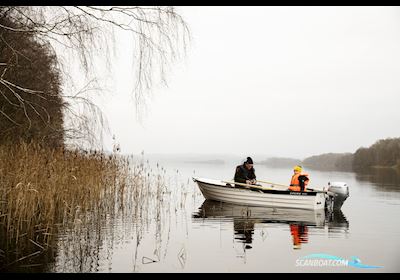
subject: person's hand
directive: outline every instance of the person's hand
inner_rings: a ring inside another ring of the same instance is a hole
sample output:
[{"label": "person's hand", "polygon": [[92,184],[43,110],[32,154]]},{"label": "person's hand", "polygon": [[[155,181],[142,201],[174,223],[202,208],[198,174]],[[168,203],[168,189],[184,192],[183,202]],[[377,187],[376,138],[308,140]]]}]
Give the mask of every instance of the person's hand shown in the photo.
[{"label": "person's hand", "polygon": [[256,184],[256,180],[254,179],[252,179],[251,182],[251,184]]},{"label": "person's hand", "polygon": [[246,184],[251,184],[251,180],[246,180]]}]

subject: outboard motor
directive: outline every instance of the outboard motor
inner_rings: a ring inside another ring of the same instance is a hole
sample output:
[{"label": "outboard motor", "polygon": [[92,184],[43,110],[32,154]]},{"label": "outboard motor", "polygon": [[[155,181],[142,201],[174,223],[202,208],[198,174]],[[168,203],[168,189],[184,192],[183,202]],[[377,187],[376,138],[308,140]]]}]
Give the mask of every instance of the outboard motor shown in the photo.
[{"label": "outboard motor", "polygon": [[328,186],[325,190],[331,193],[327,199],[327,203],[326,204],[329,210],[340,210],[345,200],[348,198],[349,194],[349,189],[346,182],[330,182],[329,181]]}]

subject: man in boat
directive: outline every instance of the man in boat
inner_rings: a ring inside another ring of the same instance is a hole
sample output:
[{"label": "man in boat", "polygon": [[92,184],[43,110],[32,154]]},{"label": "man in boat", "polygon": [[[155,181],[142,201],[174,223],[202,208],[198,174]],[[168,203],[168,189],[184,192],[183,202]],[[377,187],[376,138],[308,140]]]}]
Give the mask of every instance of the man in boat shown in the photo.
[{"label": "man in boat", "polygon": [[[256,184],[256,179],[255,170],[253,166],[253,161],[251,157],[247,157],[247,159],[243,164],[236,167],[234,179],[235,182],[246,184],[252,184],[252,185]],[[238,185],[236,185],[236,187],[241,187]]]},{"label": "man in boat", "polygon": [[294,173],[291,179],[289,190],[292,191],[298,191],[298,192],[302,191],[306,191],[306,186],[308,185],[309,181],[309,175],[306,173],[302,172],[302,168],[300,165],[296,165],[293,170],[294,170]]}]

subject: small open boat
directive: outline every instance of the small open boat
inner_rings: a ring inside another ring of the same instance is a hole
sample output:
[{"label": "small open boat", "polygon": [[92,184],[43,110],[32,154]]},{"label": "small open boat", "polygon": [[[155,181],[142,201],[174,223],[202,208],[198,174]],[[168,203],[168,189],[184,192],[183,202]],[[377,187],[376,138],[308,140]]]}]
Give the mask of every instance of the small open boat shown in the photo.
[{"label": "small open boat", "polygon": [[[308,209],[314,210],[319,209],[324,209],[327,201],[333,201],[327,191],[314,191],[296,192],[285,190],[257,187],[256,186],[243,188],[230,184],[220,180],[201,178],[193,178],[193,181],[197,183],[204,197],[208,199],[242,205],[269,207]],[[344,203],[341,201],[340,206]],[[347,195],[344,199],[349,195],[347,191]]]}]

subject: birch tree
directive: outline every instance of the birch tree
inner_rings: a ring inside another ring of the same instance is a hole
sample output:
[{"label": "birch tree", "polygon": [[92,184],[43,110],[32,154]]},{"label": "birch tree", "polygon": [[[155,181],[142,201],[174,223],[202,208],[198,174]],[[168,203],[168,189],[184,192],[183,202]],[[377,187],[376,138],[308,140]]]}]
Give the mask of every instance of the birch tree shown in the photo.
[{"label": "birch tree", "polygon": [[[133,65],[132,80],[134,84],[131,93],[134,97],[137,113],[146,103],[146,99],[155,83],[167,84],[167,69],[185,54],[190,35],[187,24],[173,7],[150,7],[126,6],[122,7],[88,6],[52,6],[48,7],[32,6],[0,6],[0,106],[0,119],[11,127],[20,125],[26,131],[35,132],[31,125],[39,120],[51,128],[52,118],[60,118],[54,110],[50,110],[51,106],[40,101],[54,99],[62,111],[62,130],[64,138],[95,140],[94,126],[104,127],[104,119],[98,107],[92,101],[93,94],[101,90],[96,82],[96,75],[93,65],[95,54],[103,58],[105,62],[110,63],[113,49],[117,43],[114,39],[115,30],[122,31],[132,36]],[[71,94],[66,94],[65,86],[69,76],[67,53],[77,59],[84,74],[89,78],[85,86],[76,90]],[[42,79],[51,78],[47,87],[33,79],[27,82],[15,74],[29,64],[43,64],[32,67],[31,72],[42,69],[41,74],[45,74],[44,68],[52,69]],[[43,50],[42,60],[35,59],[35,52],[32,48]],[[65,122],[66,118],[73,120],[68,126]],[[60,126],[52,128],[54,132],[60,131]],[[24,40],[26,44],[18,44]],[[80,111],[75,108],[84,109]]]}]

